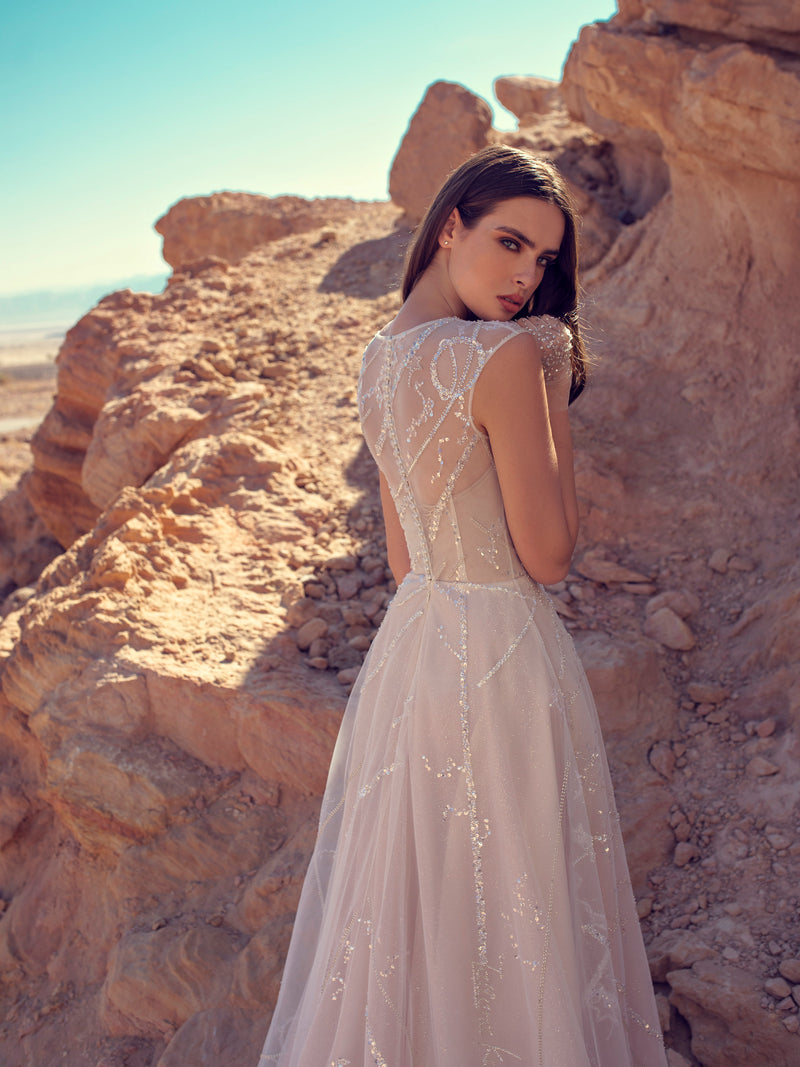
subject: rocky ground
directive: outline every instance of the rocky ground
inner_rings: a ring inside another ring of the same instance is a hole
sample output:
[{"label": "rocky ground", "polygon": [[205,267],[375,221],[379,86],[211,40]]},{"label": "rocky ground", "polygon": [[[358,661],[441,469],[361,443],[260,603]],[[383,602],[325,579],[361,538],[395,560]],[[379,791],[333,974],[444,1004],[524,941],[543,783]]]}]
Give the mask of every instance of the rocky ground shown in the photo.
[{"label": "rocky ground", "polygon": [[[333,740],[347,693],[394,590],[386,565],[375,472],[358,433],[355,388],[362,348],[399,305],[397,281],[409,228],[401,212],[425,195],[396,180],[395,204],[283,201],[229,194],[183,202],[159,223],[174,273],[164,294],[114,293],[74,325],[60,351],[57,399],[36,434],[7,432],[2,441],[0,679],[0,1060],[11,1067],[178,1067],[255,1062],[275,995]],[[629,1],[612,27],[588,27],[573,51],[562,88],[507,78],[501,92],[521,117],[516,139],[560,160],[585,211],[585,320],[597,362],[589,389],[573,409],[582,531],[571,574],[551,592],[587,668],[606,736],[634,885],[673,1067],[800,1063],[800,935],[798,931],[800,747],[800,569],[797,562],[797,442],[796,300],[783,264],[795,242],[796,181],[781,155],[798,74],[748,6],[747,47],[712,26],[711,6]],[[445,86],[415,125],[405,161],[426,158],[426,137],[441,144],[449,108],[468,119],[472,149],[494,138],[481,103]],[[48,406],[37,385],[0,383],[0,416],[29,402]],[[771,130],[754,175],[738,158],[743,144],[757,144]],[[774,87],[770,112],[750,106],[765,84]],[[659,30],[679,17],[709,23]],[[662,87],[689,94],[673,107]]]}]

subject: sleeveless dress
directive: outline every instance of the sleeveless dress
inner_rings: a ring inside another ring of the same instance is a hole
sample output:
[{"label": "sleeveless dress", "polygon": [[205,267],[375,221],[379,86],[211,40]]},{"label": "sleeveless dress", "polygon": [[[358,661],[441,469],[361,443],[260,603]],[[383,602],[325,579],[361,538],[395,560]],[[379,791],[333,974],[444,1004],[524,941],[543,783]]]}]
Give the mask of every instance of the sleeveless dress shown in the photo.
[{"label": "sleeveless dress", "polygon": [[[286,1067],[665,1067],[666,1060],[595,707],[572,643],[547,594],[523,569],[511,541],[489,443],[471,420],[472,389],[488,360],[523,327],[513,322],[473,322],[448,318],[392,335],[379,332],[366,349],[358,386],[363,434],[392,491],[410,553],[411,571],[397,590],[352,691],[333,756],[316,845],[303,888],[277,1006],[259,1064]],[[565,329],[556,319],[527,320],[549,361],[565,358]]]}]

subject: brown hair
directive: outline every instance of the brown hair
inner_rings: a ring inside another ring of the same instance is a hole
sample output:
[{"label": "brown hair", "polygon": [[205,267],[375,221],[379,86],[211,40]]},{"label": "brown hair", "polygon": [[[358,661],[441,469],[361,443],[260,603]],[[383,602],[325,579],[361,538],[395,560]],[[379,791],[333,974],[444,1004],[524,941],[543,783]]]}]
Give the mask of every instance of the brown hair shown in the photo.
[{"label": "brown hair", "polygon": [[549,314],[562,320],[570,331],[572,338],[572,379],[570,403],[582,392],[586,382],[587,356],[581,335],[578,314],[578,255],[577,214],[565,182],[552,162],[536,158],[521,150],[502,145],[492,145],[478,152],[450,174],[438,192],[418,228],[408,253],[402,285],[403,300],[407,298],[418,279],[430,265],[438,249],[438,238],[453,210],[457,208],[463,224],[469,229],[500,202],[517,197],[531,197],[552,203],[561,210],[565,220],[565,229],[557,259],[549,265],[531,300],[514,317]]}]

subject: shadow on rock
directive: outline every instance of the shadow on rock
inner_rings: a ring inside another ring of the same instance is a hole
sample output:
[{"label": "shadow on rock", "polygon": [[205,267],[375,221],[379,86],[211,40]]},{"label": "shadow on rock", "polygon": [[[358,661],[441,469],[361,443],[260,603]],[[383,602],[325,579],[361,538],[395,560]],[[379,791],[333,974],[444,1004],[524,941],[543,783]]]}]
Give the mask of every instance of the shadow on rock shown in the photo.
[{"label": "shadow on rock", "polygon": [[344,293],[366,299],[372,299],[389,293],[400,287],[402,276],[402,267],[406,250],[411,236],[411,230],[399,228],[387,236],[364,242],[349,249],[342,255],[325,276],[319,286],[319,291],[329,293]]}]

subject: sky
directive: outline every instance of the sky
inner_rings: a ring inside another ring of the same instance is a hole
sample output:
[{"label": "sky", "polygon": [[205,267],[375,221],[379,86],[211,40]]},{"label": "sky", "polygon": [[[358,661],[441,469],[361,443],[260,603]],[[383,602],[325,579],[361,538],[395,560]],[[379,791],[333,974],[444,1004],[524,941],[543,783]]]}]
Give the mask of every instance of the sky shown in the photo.
[{"label": "sky", "polygon": [[33,0],[6,6],[0,38],[0,295],[89,285],[167,271],[152,224],[178,199],[228,189],[260,193],[386,199],[390,163],[428,84],[440,79],[460,82],[492,103],[498,128],[514,129],[514,119],[498,105],[491,90],[494,78],[512,73],[557,78],[580,25],[612,16],[615,0],[552,0],[504,6],[481,0],[409,0],[384,6],[362,0],[317,2],[262,0],[141,0],[127,5],[95,0]]}]

